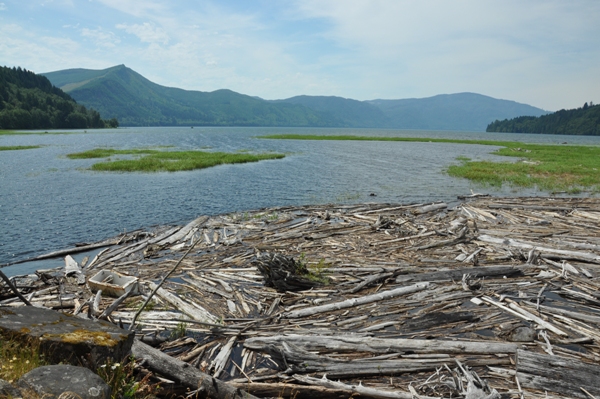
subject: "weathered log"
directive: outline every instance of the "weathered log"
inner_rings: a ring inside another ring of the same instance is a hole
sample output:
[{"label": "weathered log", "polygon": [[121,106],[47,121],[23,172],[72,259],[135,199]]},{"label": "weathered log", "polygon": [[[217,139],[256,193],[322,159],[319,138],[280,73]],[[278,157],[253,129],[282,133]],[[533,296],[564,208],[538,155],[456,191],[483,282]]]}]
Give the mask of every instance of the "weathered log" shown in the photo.
[{"label": "weathered log", "polygon": [[524,275],[520,268],[512,266],[482,266],[480,267],[465,267],[457,269],[447,269],[426,273],[415,273],[399,275],[396,279],[397,283],[417,282],[426,281],[458,281],[462,279],[463,275],[468,274],[473,278],[482,278],[486,277],[493,278],[514,277]]},{"label": "weathered log", "polygon": [[1,271],[0,272],[0,277],[8,286],[13,292],[25,305],[30,306],[31,306],[31,304],[18,290],[8,277]]},{"label": "weathered log", "polygon": [[[213,315],[209,312],[197,304],[192,305],[166,290],[162,288],[158,288],[155,294],[170,303],[183,313],[189,316],[194,320],[217,324],[219,319],[218,317]],[[157,285],[149,281],[148,285],[151,290],[156,290]]]},{"label": "weathered log", "polygon": [[[450,359],[446,358],[422,359],[406,359],[382,360],[378,358],[364,358],[348,360],[343,360],[317,355],[293,345],[283,342],[280,346],[270,345],[266,348],[271,357],[279,363],[281,370],[288,374],[295,373],[324,373],[333,378],[352,378],[376,376],[392,376],[402,374],[434,370],[447,364]],[[500,365],[511,364],[510,358],[493,357],[464,360],[467,364],[474,366],[489,365]]]},{"label": "weathered log", "polygon": [[252,395],[202,372],[186,363],[171,357],[152,347],[134,339],[131,351],[136,360],[142,362],[143,367],[192,389],[197,390],[194,397],[200,398],[223,399],[240,399],[244,398],[259,399]]},{"label": "weathered log", "polygon": [[[350,392],[354,395],[358,395],[361,397],[377,399],[414,399],[413,394],[408,392],[392,391],[388,391],[366,387],[361,384],[356,385],[352,384],[347,384],[330,380],[325,377],[321,378],[317,378],[296,374],[292,377],[298,381],[307,384],[320,386],[335,390],[340,390],[344,392]],[[434,399],[433,397],[421,396],[420,394],[419,399]]]},{"label": "weathered log", "polygon": [[547,253],[556,255],[563,259],[573,259],[598,264],[600,264],[600,256],[592,253],[579,251],[570,251],[539,246],[535,243],[522,242],[520,241],[508,238],[500,238],[487,235],[479,235],[477,238],[478,241],[504,246],[505,247],[511,247],[530,250],[535,249],[543,253]]},{"label": "weathered log", "polygon": [[392,290],[380,292],[378,293],[362,297],[349,299],[347,300],[330,304],[296,310],[284,313],[281,317],[288,318],[295,318],[304,317],[320,313],[348,308],[388,299],[403,295],[414,293],[425,289],[429,287],[429,283],[418,283],[410,286],[397,288]]},{"label": "weathered log", "polygon": [[163,246],[175,243],[186,237],[186,236],[191,230],[200,226],[204,224],[209,218],[206,216],[200,216],[183,227],[175,233],[155,243],[155,245],[159,246]]},{"label": "weathered log", "polygon": [[517,350],[517,376],[522,386],[565,395],[570,397],[585,398],[589,398],[582,390],[582,388],[597,397],[600,395],[600,367],[596,364],[585,363],[575,359],[556,356],[544,355],[522,350]]},{"label": "weathered log", "polygon": [[349,399],[353,397],[352,391],[325,387],[313,385],[306,385],[294,384],[286,382],[278,383],[262,383],[254,382],[250,383],[234,382],[230,382],[232,386],[242,389],[249,393],[262,398],[284,398],[307,399]]},{"label": "weathered log", "polygon": [[516,354],[517,345],[510,343],[483,341],[460,341],[438,340],[376,338],[364,336],[323,336],[290,334],[265,337],[254,337],[245,340],[244,347],[254,350],[265,350],[267,345],[288,342],[300,347],[308,351],[319,351],[320,353],[337,352],[406,353],[434,353],[457,354]]},{"label": "weathered log", "polygon": [[438,204],[433,204],[414,209],[413,212],[415,214],[422,214],[430,212],[442,210],[447,208],[447,204],[445,203],[436,203]]}]

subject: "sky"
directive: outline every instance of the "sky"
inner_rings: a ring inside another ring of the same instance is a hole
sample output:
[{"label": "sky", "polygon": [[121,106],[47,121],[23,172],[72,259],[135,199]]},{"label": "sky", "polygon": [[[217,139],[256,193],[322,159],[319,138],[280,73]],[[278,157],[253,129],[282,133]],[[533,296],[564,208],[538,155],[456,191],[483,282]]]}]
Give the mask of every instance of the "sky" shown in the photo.
[{"label": "sky", "polygon": [[0,0],[0,65],[21,67],[39,73],[75,68],[100,69],[123,64],[158,84],[190,90],[211,91],[223,88],[266,99],[281,99],[299,95],[331,95],[360,100],[422,98],[442,94],[469,92],[525,103],[550,111],[580,107],[586,102],[600,103],[600,1],[595,0],[102,0]]}]

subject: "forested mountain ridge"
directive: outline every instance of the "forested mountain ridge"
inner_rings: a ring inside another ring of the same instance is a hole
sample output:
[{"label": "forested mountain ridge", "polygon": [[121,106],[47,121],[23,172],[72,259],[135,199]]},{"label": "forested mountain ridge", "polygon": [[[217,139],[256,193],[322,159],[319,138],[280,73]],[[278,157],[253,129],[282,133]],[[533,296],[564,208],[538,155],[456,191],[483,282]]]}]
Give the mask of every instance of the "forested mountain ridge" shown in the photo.
[{"label": "forested mountain ridge", "polygon": [[219,90],[211,92],[192,91],[162,86],[152,82],[123,65],[100,70],[74,69],[45,73],[52,83],[66,91],[79,102],[97,110],[105,117],[117,117],[121,125],[130,126],[192,125],[205,126],[277,126],[378,128],[483,131],[491,121],[525,115],[539,116],[545,114],[544,110],[527,105],[473,93],[449,94],[417,99],[383,100],[362,101],[332,96],[297,96],[280,100],[266,100],[237,93],[230,90]]},{"label": "forested mountain ridge", "polygon": [[486,130],[488,132],[536,133],[553,134],[578,135],[600,135],[600,105],[590,105],[586,102],[583,107],[567,110],[562,109],[556,112],[538,117],[533,117],[523,116],[511,119],[497,120],[489,124]]},{"label": "forested mountain ridge", "polygon": [[335,126],[339,123],[333,118],[300,105],[290,104],[277,104],[224,89],[211,92],[191,91],[158,85],[123,65],[99,71],[76,69],[53,72],[43,74],[56,85],[62,88],[78,101],[99,110],[102,115],[118,118],[122,126],[173,126],[178,125],[217,126]]},{"label": "forested mountain ridge", "polygon": [[117,127],[119,122],[115,119],[110,121],[102,120],[100,113],[92,109],[88,110],[85,106],[77,104],[70,96],[55,86],[45,77],[19,67],[0,67],[0,129],[52,129],[75,128],[81,129],[92,128]]}]

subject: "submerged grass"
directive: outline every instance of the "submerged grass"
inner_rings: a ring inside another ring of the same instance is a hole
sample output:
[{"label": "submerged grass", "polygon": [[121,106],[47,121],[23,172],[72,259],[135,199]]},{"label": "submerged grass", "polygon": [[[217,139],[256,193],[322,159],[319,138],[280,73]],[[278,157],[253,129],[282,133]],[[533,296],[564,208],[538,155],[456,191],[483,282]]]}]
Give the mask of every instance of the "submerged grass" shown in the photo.
[{"label": "submerged grass", "polygon": [[0,146],[0,151],[19,150],[33,149],[37,148],[41,148],[41,146],[37,145],[33,145],[31,146]]},{"label": "submerged grass", "polygon": [[253,162],[271,159],[281,159],[286,155],[274,153],[255,154],[194,151],[162,151],[151,149],[141,149],[119,150],[103,148],[66,155],[72,159],[106,158],[116,155],[131,155],[138,156],[133,159],[124,159],[110,160],[94,164],[90,169],[98,171],[135,172],[166,172],[185,171],[206,168],[218,165]]},{"label": "submerged grass", "polygon": [[545,191],[566,191],[570,193],[576,193],[586,190],[594,192],[600,192],[600,146],[530,144],[506,141],[421,138],[353,136],[282,135],[268,135],[259,138],[309,140],[347,140],[370,141],[424,142],[474,144],[500,146],[493,154],[521,158],[516,162],[473,161],[463,156],[459,157],[460,165],[453,165],[448,168],[447,172],[450,176],[466,178],[487,186],[499,187],[505,184],[516,187],[530,188],[535,187]]},{"label": "submerged grass", "polygon": [[0,130],[0,136],[3,135],[30,135],[51,134],[77,134],[81,132],[54,131],[27,131],[21,130],[17,131],[11,130]]}]

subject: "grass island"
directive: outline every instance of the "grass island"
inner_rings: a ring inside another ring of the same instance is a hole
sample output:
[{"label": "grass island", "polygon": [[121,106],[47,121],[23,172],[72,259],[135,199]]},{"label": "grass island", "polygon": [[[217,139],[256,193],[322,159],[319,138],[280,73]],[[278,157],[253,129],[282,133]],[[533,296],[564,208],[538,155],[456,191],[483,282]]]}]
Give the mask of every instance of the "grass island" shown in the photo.
[{"label": "grass island", "polygon": [[520,158],[517,162],[474,161],[464,157],[459,157],[460,164],[448,166],[447,172],[450,176],[466,178],[484,185],[498,187],[507,184],[516,187],[536,187],[542,190],[551,192],[564,191],[575,194],[584,191],[596,192],[600,191],[600,147],[596,146],[545,144],[534,144],[506,141],[421,138],[353,136],[349,135],[337,136],[305,135],[266,135],[258,137],[264,139],[319,140],[387,141],[474,144],[496,146],[502,147],[491,153],[496,155]]},{"label": "grass island", "polygon": [[[209,152],[203,151],[165,151],[153,149],[129,149],[121,150],[106,148],[98,148],[89,151],[67,154],[68,158],[75,159],[108,158],[108,160],[96,163],[91,166],[91,170],[100,171],[125,172],[166,172],[187,171],[211,167],[216,165],[255,162],[263,160],[279,159],[284,158],[285,154],[271,153],[252,154],[247,152],[241,153]],[[135,156],[130,159],[110,159],[110,157],[124,155]]]}]

